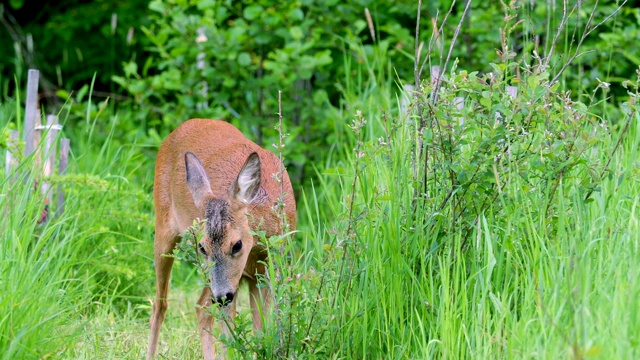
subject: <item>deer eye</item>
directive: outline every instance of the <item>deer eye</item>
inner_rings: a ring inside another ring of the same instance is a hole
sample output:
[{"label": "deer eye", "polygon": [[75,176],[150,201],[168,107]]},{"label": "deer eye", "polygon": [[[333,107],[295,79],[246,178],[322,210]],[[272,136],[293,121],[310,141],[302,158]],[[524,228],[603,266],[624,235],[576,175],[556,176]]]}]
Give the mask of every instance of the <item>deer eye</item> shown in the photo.
[{"label": "deer eye", "polygon": [[232,255],[234,255],[238,253],[242,248],[242,241],[240,240],[234,244],[232,248]]},{"label": "deer eye", "polygon": [[201,254],[206,256],[206,252],[203,245],[202,244],[198,244],[198,248]]}]

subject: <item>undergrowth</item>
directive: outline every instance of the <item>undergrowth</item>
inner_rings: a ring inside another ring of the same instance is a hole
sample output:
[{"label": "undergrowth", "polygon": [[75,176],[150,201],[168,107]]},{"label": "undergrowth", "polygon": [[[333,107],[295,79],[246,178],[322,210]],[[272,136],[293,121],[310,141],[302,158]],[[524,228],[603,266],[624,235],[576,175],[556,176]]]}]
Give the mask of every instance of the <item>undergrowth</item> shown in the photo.
[{"label": "undergrowth", "polygon": [[[317,173],[298,197],[298,233],[260,240],[270,249],[270,274],[261,281],[270,288],[274,308],[266,314],[263,332],[253,331],[246,299],[240,301],[231,337],[223,339],[232,358],[626,358],[640,358],[640,305],[638,215],[640,180],[637,79],[624,82],[629,98],[617,109],[606,102],[610,84],[603,82],[590,94],[570,93],[564,86],[562,73],[572,69],[559,54],[543,58],[532,50],[518,57],[508,41],[522,25],[509,16],[517,11],[514,2],[506,4],[499,58],[489,74],[460,70],[455,59],[449,59],[437,31],[450,25],[441,19],[431,44],[416,45],[416,83],[408,94],[387,60],[385,50],[345,40],[344,79],[339,86],[343,101],[327,111],[333,125],[334,146],[321,150],[323,163],[314,164]],[[2,177],[3,236],[0,245],[0,347],[5,358],[141,358],[148,342],[148,313],[153,295],[152,258],[151,161],[144,154],[154,150],[119,138],[112,130],[116,121],[126,121],[128,114],[113,115],[88,107],[86,125],[73,129],[71,176],[54,179],[68,191],[68,210],[58,219],[38,228],[32,220],[41,210],[41,200],[24,182]],[[167,358],[200,358],[194,306],[201,285],[186,247],[174,273],[169,310],[158,351]],[[445,69],[428,81],[421,75],[419,60]],[[572,40],[573,29],[559,29],[553,38]],[[440,58],[426,54],[436,45],[442,49]],[[105,142],[92,135],[107,133]],[[26,158],[19,169],[30,168]]]}]

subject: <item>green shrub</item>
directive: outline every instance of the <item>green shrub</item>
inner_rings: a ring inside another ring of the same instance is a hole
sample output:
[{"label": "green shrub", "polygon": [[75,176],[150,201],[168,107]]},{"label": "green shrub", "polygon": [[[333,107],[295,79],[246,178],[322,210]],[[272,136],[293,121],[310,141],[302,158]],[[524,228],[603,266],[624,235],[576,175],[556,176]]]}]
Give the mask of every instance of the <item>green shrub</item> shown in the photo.
[{"label": "green shrub", "polygon": [[[374,12],[390,23],[377,30],[385,36],[376,43],[390,57],[407,61],[406,53],[400,44],[412,43],[410,32],[395,25],[390,13],[405,14],[410,5],[368,2],[344,4],[336,1],[319,1],[287,2],[268,0],[251,2],[207,1],[152,1],[149,6],[153,10],[152,25],[142,30],[152,43],[152,54],[141,67],[133,61],[124,64],[125,76],[114,76],[114,81],[123,86],[134,98],[136,122],[148,129],[157,143],[180,123],[192,117],[223,118],[236,124],[256,142],[267,146],[277,141],[277,133],[273,128],[279,108],[278,92],[282,90],[282,112],[285,118],[288,146],[284,149],[294,183],[308,180],[313,171],[312,164],[322,163],[324,153],[316,150],[331,147],[334,142],[335,119],[330,115],[331,105],[340,106],[339,95],[350,85],[336,82],[359,74],[344,72],[345,51],[352,51],[357,62],[368,62],[375,50],[371,44],[361,48],[359,36],[369,34],[363,8],[372,4]],[[404,74],[407,67],[399,67]]]}]

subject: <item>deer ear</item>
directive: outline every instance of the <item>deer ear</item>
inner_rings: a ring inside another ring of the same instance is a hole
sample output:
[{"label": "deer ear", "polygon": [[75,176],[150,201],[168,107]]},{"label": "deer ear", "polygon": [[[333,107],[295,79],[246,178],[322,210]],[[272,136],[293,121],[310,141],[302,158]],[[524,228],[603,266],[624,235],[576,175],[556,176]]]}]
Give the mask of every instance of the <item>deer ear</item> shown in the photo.
[{"label": "deer ear", "polygon": [[260,187],[261,181],[261,168],[259,156],[255,151],[249,155],[232,186],[232,195],[237,199],[247,204],[249,204],[256,196]]},{"label": "deer ear", "polygon": [[186,177],[187,185],[195,203],[198,208],[202,207],[205,196],[212,194],[209,178],[204,167],[196,155],[191,152],[187,152],[185,155]]}]

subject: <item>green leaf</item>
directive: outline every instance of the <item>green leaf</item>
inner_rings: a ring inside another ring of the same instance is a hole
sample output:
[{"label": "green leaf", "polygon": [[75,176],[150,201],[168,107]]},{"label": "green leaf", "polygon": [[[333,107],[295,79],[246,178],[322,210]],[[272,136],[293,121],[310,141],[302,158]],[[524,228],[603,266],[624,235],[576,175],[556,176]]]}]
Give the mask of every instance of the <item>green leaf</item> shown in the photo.
[{"label": "green leaf", "polygon": [[163,2],[159,0],[154,0],[149,3],[149,9],[160,13],[164,13],[165,11],[165,6]]},{"label": "green leaf", "polygon": [[70,96],[68,92],[65,90],[61,89],[56,91],[56,96],[57,96],[62,99],[68,99]]},{"label": "green leaf", "polygon": [[233,79],[229,77],[225,77],[223,82],[223,86],[229,88],[231,88],[235,86],[236,85],[236,81]]},{"label": "green leaf", "polygon": [[540,78],[537,76],[529,76],[527,80],[527,82],[529,86],[529,88],[533,89],[537,88],[540,82]]},{"label": "green leaf", "polygon": [[76,102],[80,103],[81,102],[83,101],[84,96],[88,93],[89,89],[88,85],[86,84],[85,84],[77,91],[76,96]]},{"label": "green leaf", "polygon": [[123,65],[123,69],[127,77],[130,77],[137,74],[138,68],[138,66],[136,62],[132,61],[130,62],[128,62]]},{"label": "green leaf", "polygon": [[288,17],[291,20],[300,21],[304,19],[304,12],[299,8],[294,8],[289,12]]},{"label": "green leaf", "polygon": [[484,106],[485,108],[490,109],[491,109],[491,105],[492,103],[491,99],[486,97],[482,97],[480,100],[480,104]]},{"label": "green leaf", "polygon": [[200,10],[211,9],[216,7],[216,1],[214,0],[202,0],[197,3],[197,8]]},{"label": "green leaf", "polygon": [[24,0],[10,0],[9,5],[10,3],[11,8],[12,8],[16,10],[21,9],[24,3]]},{"label": "green leaf", "polygon": [[253,5],[246,7],[243,12],[243,15],[245,19],[249,20],[253,20],[257,18],[262,14],[263,10],[264,10],[262,6],[258,5]]},{"label": "green leaf", "polygon": [[330,64],[334,61],[333,60],[331,56],[331,51],[329,50],[325,50],[319,52],[315,54],[316,62],[316,66],[319,66],[318,67]]},{"label": "green leaf", "polygon": [[289,31],[291,35],[291,37],[295,40],[299,40],[303,38],[304,36],[304,34],[302,30],[299,26],[292,26]]},{"label": "green leaf", "polygon": [[237,60],[240,66],[245,66],[245,67],[251,64],[251,56],[249,53],[245,52],[241,52],[238,56]]}]

